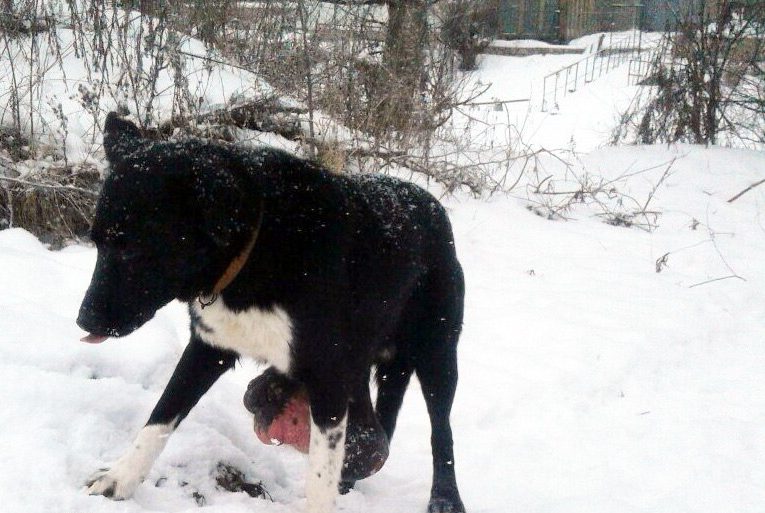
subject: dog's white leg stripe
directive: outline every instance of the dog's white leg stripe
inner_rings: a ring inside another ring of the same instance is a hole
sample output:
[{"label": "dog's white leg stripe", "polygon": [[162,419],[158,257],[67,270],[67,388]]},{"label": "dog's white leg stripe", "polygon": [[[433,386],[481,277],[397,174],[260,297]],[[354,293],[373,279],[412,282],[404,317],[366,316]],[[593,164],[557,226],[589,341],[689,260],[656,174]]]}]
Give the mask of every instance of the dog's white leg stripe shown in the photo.
[{"label": "dog's white leg stripe", "polygon": [[93,495],[103,495],[119,499],[129,498],[148,473],[156,459],[164,448],[170,435],[174,430],[177,423],[173,422],[169,424],[159,424],[147,425],[140,431],[133,444],[113,465],[110,469],[95,474],[89,481],[88,492]]},{"label": "dog's white leg stripe", "polygon": [[338,493],[338,484],[340,480],[344,458],[345,438],[347,422],[347,413],[337,426],[324,431],[319,428],[311,417],[311,438],[309,450],[309,470],[306,483],[307,509],[308,513],[330,513],[333,509],[335,497]]}]

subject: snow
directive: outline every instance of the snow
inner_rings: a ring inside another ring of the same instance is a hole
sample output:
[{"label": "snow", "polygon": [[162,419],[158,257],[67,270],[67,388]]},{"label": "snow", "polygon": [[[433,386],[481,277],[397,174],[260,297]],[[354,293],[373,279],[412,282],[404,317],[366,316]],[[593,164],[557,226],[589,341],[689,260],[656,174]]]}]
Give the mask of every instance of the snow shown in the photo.
[{"label": "snow", "polygon": [[[545,198],[533,192],[527,177],[508,194],[477,200],[461,194],[445,198],[467,282],[466,317],[460,348],[460,382],[452,414],[458,482],[468,512],[611,513],[760,512],[765,501],[765,402],[765,345],[765,265],[765,186],[751,190],[732,203],[726,201],[764,176],[765,152],[691,146],[605,147],[612,125],[633,94],[622,68],[564,99],[557,114],[539,113],[538,95],[543,75],[572,56],[516,57],[485,56],[476,79],[491,85],[485,96],[502,101],[530,94],[530,103],[477,107],[469,112],[493,126],[475,138],[507,145],[507,125],[519,124],[526,145],[568,149],[569,168],[553,157],[540,160],[540,172],[558,192],[583,182],[608,183],[620,194],[602,204],[589,200],[566,211],[567,220],[548,220],[527,209]],[[82,344],[74,319],[95,262],[95,249],[79,245],[52,252],[21,229],[0,230],[0,337],[0,494],[3,512],[128,513],[199,511],[195,493],[205,497],[204,512],[302,512],[307,459],[291,449],[259,444],[241,400],[247,384],[261,369],[247,360],[222,378],[184,421],[133,498],[119,503],[84,493],[87,476],[118,458],[134,439],[162,391],[189,336],[185,306],[171,303],[135,334],[99,345]],[[425,512],[430,486],[429,424],[416,381],[407,394],[387,463],[382,470],[337,500],[340,513]],[[253,481],[262,481],[274,502],[216,489],[214,471],[220,461],[235,465]],[[602,223],[602,209],[631,208],[630,197],[642,205],[651,195],[650,208],[660,213],[652,232]]]},{"label": "snow", "polygon": [[492,42],[492,45],[503,48],[550,48],[562,45],[556,45],[542,41],[525,39],[517,39],[515,40],[496,40]]},{"label": "snow", "polygon": [[[468,447],[458,448],[457,463],[475,456],[479,475],[465,500],[477,511],[507,511],[507,504],[520,511],[758,511],[765,496],[760,485],[764,446],[759,427],[765,410],[760,400],[765,391],[759,374],[765,359],[761,346],[763,274],[761,256],[765,239],[758,209],[765,197],[761,191],[740,204],[723,202],[763,171],[764,155],[682,147],[686,154],[658,200],[664,213],[661,227],[651,235],[581,219],[564,223],[530,217],[519,219],[517,207],[503,200],[475,208],[463,205],[453,214],[461,247],[471,249],[462,255],[468,281],[466,329],[462,342],[462,380],[459,401],[467,415],[456,414],[456,432],[470,432]],[[590,162],[616,169],[628,161],[643,169],[677,151],[655,148],[605,150],[589,155]],[[696,283],[730,274],[724,261],[748,281],[733,279],[691,288]],[[694,216],[714,230],[718,253],[706,228],[689,229]],[[669,267],[657,275],[653,263],[669,251]],[[722,171],[736,161],[736,176]],[[489,392],[473,398],[469,391]]]}]

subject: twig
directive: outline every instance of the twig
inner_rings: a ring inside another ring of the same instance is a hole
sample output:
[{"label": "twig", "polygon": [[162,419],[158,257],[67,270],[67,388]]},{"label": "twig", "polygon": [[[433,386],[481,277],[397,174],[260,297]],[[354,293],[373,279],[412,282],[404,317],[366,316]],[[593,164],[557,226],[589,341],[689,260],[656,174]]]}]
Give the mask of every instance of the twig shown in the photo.
[{"label": "twig", "polygon": [[[668,161],[663,162],[654,166],[649,167],[632,172],[627,172],[611,180],[604,182],[604,186],[609,185],[616,182],[658,169],[663,167],[668,166],[665,170],[665,173],[673,166],[675,162],[679,157],[674,157]],[[687,156],[687,154],[680,157],[681,158]],[[630,169],[635,163],[630,165]]]},{"label": "twig", "polygon": [[668,260],[670,253],[671,252],[666,253],[656,260],[656,266],[655,264],[656,273],[660,273],[665,267],[668,267]]},{"label": "twig", "polygon": [[648,214],[652,214],[659,215],[655,212],[651,212],[647,210],[649,204],[653,198],[655,194],[658,189],[669,176],[671,174],[671,170],[674,165],[676,161],[676,158],[673,158],[666,168],[658,182],[653,186],[642,208],[638,213],[642,213],[646,220],[646,221],[650,227],[650,222],[648,219]]},{"label": "twig", "polygon": [[494,105],[498,105],[516,103],[529,102],[531,98],[526,98],[524,99],[503,100],[490,101],[476,102],[472,102],[464,103],[463,105],[469,106]]},{"label": "twig", "polygon": [[749,191],[762,184],[765,183],[765,179],[764,179],[752,184],[743,190],[727,201],[728,203],[732,203],[733,202],[743,195]]},{"label": "twig", "polygon": [[54,185],[31,182],[15,178],[0,176],[0,180],[27,186],[58,191],[65,191],[76,192],[94,197],[98,197],[99,193],[94,191],[73,186],[63,185]]},{"label": "twig", "polygon": [[692,288],[711,283],[728,279],[735,278],[739,279],[743,281],[747,281],[745,279],[740,276],[733,274],[734,275],[730,275],[718,278],[708,280],[691,285],[689,288]]}]

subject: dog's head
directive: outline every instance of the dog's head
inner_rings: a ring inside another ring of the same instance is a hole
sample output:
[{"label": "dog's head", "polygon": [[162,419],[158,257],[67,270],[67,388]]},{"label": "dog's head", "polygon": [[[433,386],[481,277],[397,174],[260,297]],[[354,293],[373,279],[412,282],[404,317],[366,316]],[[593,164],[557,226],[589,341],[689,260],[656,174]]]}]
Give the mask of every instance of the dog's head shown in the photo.
[{"label": "dog's head", "polygon": [[125,336],[141,326],[160,308],[175,298],[189,302],[200,293],[208,291],[247,235],[248,224],[243,215],[243,193],[231,177],[225,151],[222,147],[197,143],[160,143],[144,139],[135,125],[110,113],[104,128],[104,148],[111,167],[97,205],[91,236],[98,249],[97,261],[90,285],[81,306],[77,324],[91,334],[90,341],[100,341],[109,336]]}]

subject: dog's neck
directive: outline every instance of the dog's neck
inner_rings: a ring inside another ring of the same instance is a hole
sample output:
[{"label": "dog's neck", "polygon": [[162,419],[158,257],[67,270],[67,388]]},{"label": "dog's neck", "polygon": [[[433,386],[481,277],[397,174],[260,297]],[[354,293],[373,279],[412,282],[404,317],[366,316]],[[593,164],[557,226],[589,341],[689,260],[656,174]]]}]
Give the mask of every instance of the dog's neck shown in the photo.
[{"label": "dog's neck", "polygon": [[203,308],[212,304],[216,301],[218,296],[234,281],[248,260],[257,241],[260,231],[264,214],[264,208],[263,201],[261,201],[258,218],[252,236],[244,248],[230,263],[224,272],[214,286],[210,295],[200,294],[198,300]]},{"label": "dog's neck", "polygon": [[242,252],[233,259],[225,271],[218,280],[213,289],[213,294],[216,295],[220,294],[223,290],[231,284],[242,269],[247,261],[256,243],[259,233],[259,225],[255,230],[250,240],[245,247]]}]

